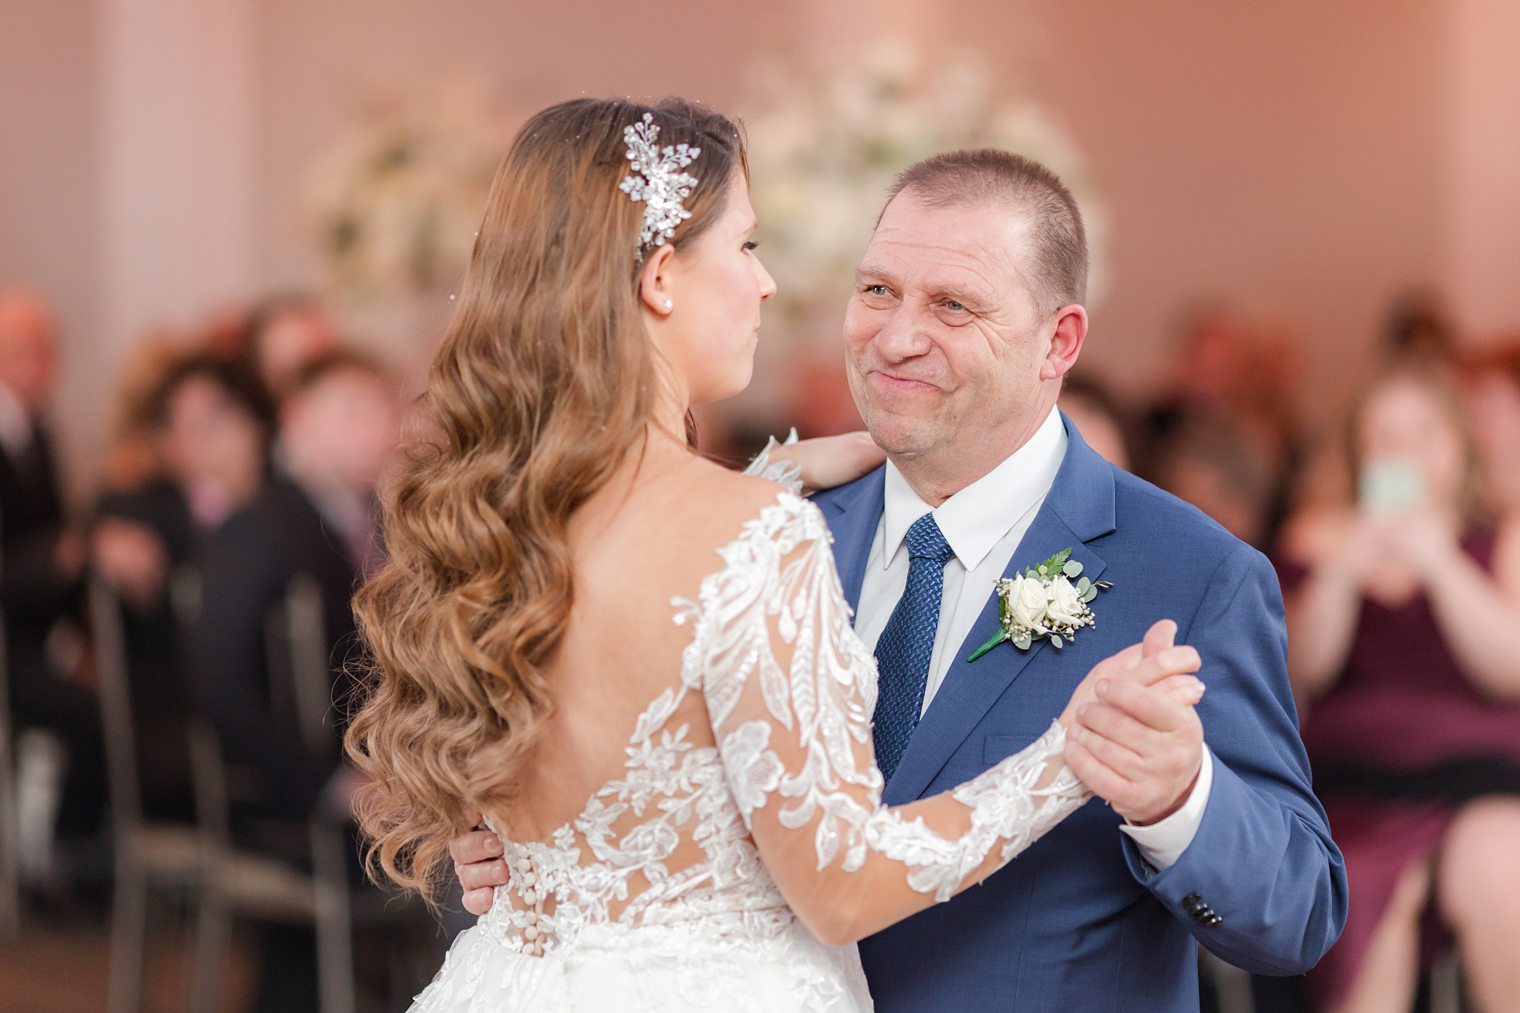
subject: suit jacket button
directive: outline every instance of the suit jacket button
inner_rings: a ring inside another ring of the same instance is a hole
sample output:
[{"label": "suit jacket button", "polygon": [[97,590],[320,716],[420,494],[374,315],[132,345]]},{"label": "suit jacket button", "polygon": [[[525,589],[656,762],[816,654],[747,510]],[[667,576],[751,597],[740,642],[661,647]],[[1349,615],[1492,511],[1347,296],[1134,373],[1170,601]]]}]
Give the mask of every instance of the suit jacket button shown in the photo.
[{"label": "suit jacket button", "polygon": [[1223,923],[1223,917],[1215,913],[1211,912],[1205,922],[1205,925],[1210,928],[1216,928]]},{"label": "suit jacket button", "polygon": [[1190,911],[1197,911],[1202,905],[1202,900],[1199,894],[1195,893],[1188,893],[1182,900],[1182,905]]}]

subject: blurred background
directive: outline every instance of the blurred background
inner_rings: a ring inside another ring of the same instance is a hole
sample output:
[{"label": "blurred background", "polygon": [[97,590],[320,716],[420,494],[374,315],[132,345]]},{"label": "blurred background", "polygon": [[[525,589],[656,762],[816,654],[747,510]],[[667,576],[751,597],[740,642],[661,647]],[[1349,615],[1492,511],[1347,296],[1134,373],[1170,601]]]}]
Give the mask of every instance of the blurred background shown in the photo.
[{"label": "blurred background", "polygon": [[[1509,522],[1520,490],[1520,5],[1504,0],[1097,4],[1020,0],[780,0],[767,4],[349,0],[10,0],[0,11],[0,565],[8,685],[0,738],[0,928],[0,1010],[51,1010],[148,1008],[403,1009],[458,926],[360,884],[343,815],[353,778],[338,762],[333,708],[352,631],[346,592],[377,559],[371,493],[445,321],[494,165],[527,114],[575,94],[696,97],[746,122],[763,259],[778,279],[751,391],[700,416],[705,451],[740,463],[772,433],[819,435],[858,426],[840,368],[839,327],[854,265],[893,173],[928,153],[976,144],[1010,148],[1051,165],[1077,193],[1093,242],[1092,335],[1062,405],[1103,453],[1199,506],[1279,564],[1288,601],[1294,683],[1318,784],[1353,873],[1353,922],[1343,943],[1310,982],[1259,980],[1207,963],[1207,1000],[1229,1010],[1475,1008],[1503,990],[1487,969],[1520,963],[1520,818],[1520,542]],[[1461,601],[1494,602],[1475,624]]]}]

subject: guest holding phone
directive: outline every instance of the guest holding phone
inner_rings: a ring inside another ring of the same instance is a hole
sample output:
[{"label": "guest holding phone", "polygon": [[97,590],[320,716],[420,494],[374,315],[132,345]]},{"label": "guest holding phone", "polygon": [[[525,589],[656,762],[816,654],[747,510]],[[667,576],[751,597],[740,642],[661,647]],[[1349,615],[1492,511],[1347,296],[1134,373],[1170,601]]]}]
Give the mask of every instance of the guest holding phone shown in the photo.
[{"label": "guest holding phone", "polygon": [[1346,933],[1310,978],[1324,1009],[1406,1010],[1412,1003],[1420,967],[1455,941],[1480,1009],[1497,1008],[1520,993],[1520,966],[1511,951],[1520,929],[1520,760],[1520,526],[1483,508],[1475,445],[1466,426],[1458,385],[1443,366],[1429,361],[1404,363],[1380,376],[1357,402],[1346,444],[1357,487],[1357,504],[1300,518],[1291,526],[1283,572],[1290,637],[1290,666],[1316,782],[1347,864],[1352,900]]}]

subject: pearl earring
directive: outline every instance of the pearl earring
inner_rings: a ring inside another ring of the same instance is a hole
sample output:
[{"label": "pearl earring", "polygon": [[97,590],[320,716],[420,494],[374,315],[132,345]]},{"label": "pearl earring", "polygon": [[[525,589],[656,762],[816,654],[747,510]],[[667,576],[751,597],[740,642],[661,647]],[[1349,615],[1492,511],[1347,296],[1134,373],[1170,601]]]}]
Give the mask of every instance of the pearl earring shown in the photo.
[{"label": "pearl earring", "polygon": [[673,304],[671,300],[667,298],[663,300],[662,305],[664,310],[669,311],[673,310]]}]

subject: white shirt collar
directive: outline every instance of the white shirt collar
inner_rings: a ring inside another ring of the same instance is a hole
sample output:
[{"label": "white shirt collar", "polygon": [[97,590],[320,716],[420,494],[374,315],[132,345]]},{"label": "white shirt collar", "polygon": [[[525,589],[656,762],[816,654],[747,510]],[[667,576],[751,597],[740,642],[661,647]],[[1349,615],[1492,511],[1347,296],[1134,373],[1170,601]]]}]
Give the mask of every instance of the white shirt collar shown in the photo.
[{"label": "white shirt collar", "polygon": [[988,473],[950,497],[936,509],[920,498],[894,464],[889,461],[885,471],[882,566],[888,565],[904,541],[908,528],[923,515],[931,512],[956,557],[968,571],[974,569],[1021,518],[1043,500],[1052,485],[1066,453],[1068,440],[1059,412],[1054,408],[1027,442]]}]

